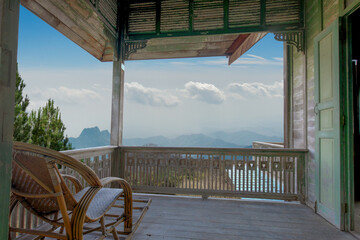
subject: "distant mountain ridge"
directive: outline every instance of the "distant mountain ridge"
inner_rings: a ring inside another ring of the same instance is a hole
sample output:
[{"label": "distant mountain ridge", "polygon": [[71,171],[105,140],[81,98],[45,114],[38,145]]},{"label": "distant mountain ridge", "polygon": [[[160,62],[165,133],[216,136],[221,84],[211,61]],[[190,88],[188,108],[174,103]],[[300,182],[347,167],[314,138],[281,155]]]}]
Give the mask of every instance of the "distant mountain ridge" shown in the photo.
[{"label": "distant mountain ridge", "polygon": [[[143,138],[125,138],[122,143],[126,146],[150,146],[173,147],[207,147],[230,148],[236,148],[251,147],[253,141],[277,142],[281,142],[284,140],[280,137],[264,135],[250,131],[224,132],[219,131],[208,135],[202,134],[198,134],[182,135],[175,138],[169,138],[162,136],[158,136]],[[69,140],[75,149],[102,146],[110,145],[110,134],[108,130],[101,131],[97,126],[92,128],[85,128],[78,138],[71,137]]]},{"label": "distant mountain ridge", "polygon": [[107,130],[99,131],[101,130],[97,127],[92,127],[94,128],[86,128],[81,132],[80,136],[76,138],[72,137],[69,138],[69,141],[75,149],[86,148],[101,146],[105,146],[110,145],[110,132]]}]

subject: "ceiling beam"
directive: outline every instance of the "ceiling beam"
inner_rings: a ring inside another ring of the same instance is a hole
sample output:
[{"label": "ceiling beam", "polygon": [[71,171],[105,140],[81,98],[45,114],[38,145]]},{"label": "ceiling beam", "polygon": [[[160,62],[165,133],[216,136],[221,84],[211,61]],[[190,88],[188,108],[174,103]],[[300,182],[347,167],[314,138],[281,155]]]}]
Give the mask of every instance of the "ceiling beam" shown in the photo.
[{"label": "ceiling beam", "polygon": [[[233,51],[229,57],[228,65],[230,65],[246,52],[254,45],[260,40],[268,33],[264,32],[261,32],[259,33],[255,33],[249,34],[249,36],[239,38],[235,40],[233,44],[228,50],[230,53],[230,50]],[[238,47],[235,49],[236,45]]]}]

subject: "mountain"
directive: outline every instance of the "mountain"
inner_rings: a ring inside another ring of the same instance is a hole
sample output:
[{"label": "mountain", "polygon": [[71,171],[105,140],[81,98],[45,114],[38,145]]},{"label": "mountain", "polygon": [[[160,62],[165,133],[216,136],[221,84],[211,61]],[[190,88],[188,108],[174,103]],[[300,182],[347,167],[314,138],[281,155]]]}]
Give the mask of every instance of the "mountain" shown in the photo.
[{"label": "mountain", "polygon": [[252,131],[244,131],[228,132],[218,131],[220,132],[216,132],[209,134],[209,136],[220,139],[224,141],[238,145],[251,145],[253,141],[272,142],[283,142],[283,138],[282,137],[272,136],[263,135]]},{"label": "mountain", "polygon": [[[281,142],[284,140],[280,137],[263,135],[255,132],[248,131],[224,132],[220,131],[206,135],[200,134],[181,135],[175,138],[169,138],[162,136],[157,136],[145,138],[125,138],[122,143],[126,146],[150,146],[173,147],[207,147],[230,148],[251,148],[253,141],[276,142]],[[92,128],[85,128],[81,133],[79,137],[75,138],[71,137],[69,140],[75,149],[110,145],[110,134],[108,130],[101,131],[97,126]]]},{"label": "mountain", "polygon": [[125,139],[123,143],[125,146],[142,146],[146,145],[168,147],[210,147],[231,148],[235,148],[244,147],[215,138],[207,136],[203,134],[193,134],[189,135],[182,135],[175,138],[168,138],[161,136],[145,138],[141,138]]},{"label": "mountain", "polygon": [[101,146],[105,146],[110,145],[110,134],[108,130],[100,131],[99,127],[95,127],[91,128],[86,128],[81,132],[80,136],[76,138],[72,137],[69,138],[69,142],[72,143],[73,148],[78,149],[83,148],[87,148]]}]

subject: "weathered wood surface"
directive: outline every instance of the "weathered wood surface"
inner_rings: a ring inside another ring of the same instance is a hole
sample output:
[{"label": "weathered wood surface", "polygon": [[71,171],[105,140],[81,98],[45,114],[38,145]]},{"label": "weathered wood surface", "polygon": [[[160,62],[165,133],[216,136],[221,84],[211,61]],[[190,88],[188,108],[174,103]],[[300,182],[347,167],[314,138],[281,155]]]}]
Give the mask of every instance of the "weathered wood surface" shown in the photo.
[{"label": "weathered wood surface", "polygon": [[330,0],[318,1],[306,0],[305,3],[305,39],[306,55],[297,52],[295,48],[293,49],[290,61],[292,62],[292,69],[289,71],[292,76],[291,83],[292,87],[291,91],[292,101],[291,111],[293,116],[291,124],[292,128],[292,137],[291,142],[294,147],[303,147],[309,149],[309,157],[307,163],[307,204],[313,208],[316,200],[315,193],[316,186],[315,185],[315,134],[314,91],[314,39],[319,33],[333,22],[339,15],[339,0]]},{"label": "weathered wood surface", "polygon": [[354,239],[350,234],[339,231],[320,217],[314,214],[313,211],[305,206],[298,204],[266,202],[248,202],[244,200],[222,200],[216,199],[202,200],[197,198],[163,197],[151,196],[153,202],[148,212],[133,239],[139,240],[142,239],[238,239],[294,239],[341,240]]},{"label": "weathered wood surface", "polygon": [[304,171],[306,150],[292,149],[226,149],[204,148],[179,148],[121,147],[121,166],[124,166],[124,177],[132,186],[135,191],[145,192],[183,194],[190,194],[206,196],[220,195],[225,196],[235,196],[293,200],[304,200]]},{"label": "weathered wood surface", "polygon": [[11,175],[12,143],[13,130],[14,112],[14,106],[16,78],[17,58],[18,22],[19,24],[19,0],[0,0],[0,177],[1,175],[0,185],[0,239],[6,239],[8,230],[9,200],[10,195]]},{"label": "weathered wood surface", "polygon": [[284,143],[267,142],[262,142],[254,141],[252,145],[253,148],[263,148],[267,149],[280,148],[278,149],[284,148]]},{"label": "weathered wood surface", "polygon": [[21,4],[71,40],[95,57],[101,61],[112,61],[114,49],[112,45],[115,41],[104,25],[95,11],[93,11],[90,5],[84,1],[68,0],[70,1],[56,0],[21,0]]},{"label": "weathered wood surface", "polygon": [[[204,200],[197,198],[151,195],[143,195],[139,197],[152,198],[152,203],[148,211],[135,234],[133,236],[132,240],[155,239],[164,239],[168,240],[179,239],[202,239],[210,240],[214,239],[241,240],[257,240],[261,239],[270,240],[315,240],[356,240],[351,234],[344,232],[338,230],[316,214],[306,206],[294,203],[237,200],[225,199],[212,199]],[[87,240],[92,240],[99,236],[98,234],[87,235]],[[106,239],[113,239],[109,235]]]}]

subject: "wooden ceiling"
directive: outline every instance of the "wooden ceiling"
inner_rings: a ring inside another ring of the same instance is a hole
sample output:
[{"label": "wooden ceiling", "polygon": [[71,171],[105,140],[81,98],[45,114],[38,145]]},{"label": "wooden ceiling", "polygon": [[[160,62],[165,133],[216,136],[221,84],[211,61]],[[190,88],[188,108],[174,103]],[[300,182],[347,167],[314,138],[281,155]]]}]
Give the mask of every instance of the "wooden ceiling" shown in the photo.
[{"label": "wooden ceiling", "polygon": [[[128,15],[128,32],[127,41],[144,41],[146,47],[127,53],[127,60],[136,60],[197,57],[224,56],[229,57],[229,65],[255,44],[271,30],[285,30],[294,29],[302,25],[300,16],[296,15],[300,0],[292,0],[288,1],[280,0],[256,0],[252,1],[246,0],[216,0],[216,11],[203,2],[209,0],[130,0],[130,4],[137,6],[142,3],[144,7],[136,12],[131,12],[131,8],[124,13]],[[120,2],[113,0],[21,0],[21,4],[102,62],[113,61],[114,51],[117,41],[116,21]],[[246,12],[245,17],[240,15],[241,24],[246,24],[241,27],[234,16],[250,6],[257,12],[253,14]],[[296,10],[290,10],[288,14],[273,12],[273,7],[280,9],[284,6],[296,6]],[[258,16],[259,26],[250,26],[243,21],[250,16],[252,25]],[[182,13],[176,14],[174,10],[179,9],[179,5],[190,6],[189,9],[181,9]],[[209,14],[216,16],[223,16],[223,18],[216,17],[220,24],[216,23]],[[197,2],[202,3],[203,9],[196,10]],[[152,4],[155,10],[148,9],[146,4]],[[262,12],[269,5],[268,13]],[[234,28],[230,28],[234,23],[239,24]],[[259,4],[259,8],[255,10],[254,5]],[[203,19],[197,16],[205,13]],[[199,11],[197,15],[193,15],[193,11]],[[183,13],[185,17],[178,16]],[[225,12],[219,13],[219,9]],[[154,28],[154,32],[148,31]],[[275,19],[280,19],[276,23]],[[164,21],[165,16],[168,20]],[[171,4],[175,4],[173,8]]]}]

